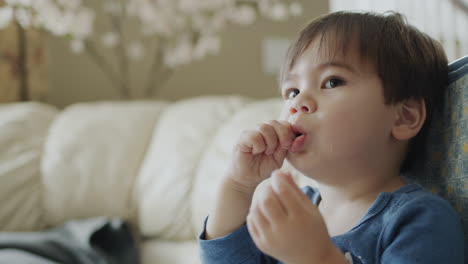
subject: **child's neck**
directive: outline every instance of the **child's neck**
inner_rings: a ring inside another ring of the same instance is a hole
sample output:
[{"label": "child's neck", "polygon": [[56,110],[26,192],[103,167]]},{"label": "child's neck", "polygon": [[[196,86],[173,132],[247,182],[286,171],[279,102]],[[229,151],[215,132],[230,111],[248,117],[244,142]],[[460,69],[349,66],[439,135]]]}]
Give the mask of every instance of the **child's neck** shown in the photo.
[{"label": "child's neck", "polygon": [[359,178],[353,181],[342,184],[331,185],[318,183],[319,190],[320,190],[322,206],[327,205],[331,206],[346,203],[358,202],[364,200],[370,200],[374,201],[380,192],[392,192],[407,184],[401,176],[396,176],[381,178],[375,177],[374,179],[364,178]]},{"label": "child's neck", "polygon": [[319,188],[321,196],[321,200],[319,203],[319,209],[324,219],[331,236],[343,234],[353,228],[365,214],[381,192],[392,192],[407,184],[401,176],[374,177],[365,177],[357,178],[353,181],[345,184],[335,185],[319,184]]}]

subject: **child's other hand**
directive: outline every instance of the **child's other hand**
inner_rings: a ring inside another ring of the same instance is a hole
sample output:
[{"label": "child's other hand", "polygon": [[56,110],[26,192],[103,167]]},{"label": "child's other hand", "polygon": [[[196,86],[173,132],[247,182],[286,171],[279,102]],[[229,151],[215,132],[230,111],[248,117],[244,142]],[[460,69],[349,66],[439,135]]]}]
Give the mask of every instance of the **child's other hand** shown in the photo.
[{"label": "child's other hand", "polygon": [[265,253],[285,263],[329,263],[324,260],[332,258],[341,252],[333,245],[322,217],[318,209],[302,191],[298,187],[291,178],[290,174],[282,172],[274,171],[272,178],[272,183],[267,188],[263,196],[259,200],[256,206],[251,209],[247,218],[247,224],[249,232],[258,248]]},{"label": "child's other hand", "polygon": [[234,149],[234,158],[230,170],[229,177],[237,183],[246,188],[253,189],[261,182],[269,177],[273,171],[281,167],[295,137],[291,124],[285,121],[279,121],[274,120],[262,124],[255,130],[244,131],[241,135]]}]

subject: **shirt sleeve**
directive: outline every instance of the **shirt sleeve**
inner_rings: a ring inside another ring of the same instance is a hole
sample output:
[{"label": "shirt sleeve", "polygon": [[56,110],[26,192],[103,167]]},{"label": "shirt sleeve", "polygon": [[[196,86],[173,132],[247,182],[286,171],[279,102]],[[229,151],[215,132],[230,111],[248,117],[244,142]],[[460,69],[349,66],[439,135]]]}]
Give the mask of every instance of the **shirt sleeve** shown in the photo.
[{"label": "shirt sleeve", "polygon": [[384,227],[383,237],[384,245],[380,263],[388,264],[393,263],[418,264],[437,264],[439,263],[464,264],[464,242],[462,225],[458,215],[451,205],[446,201],[440,198],[424,197],[426,199],[418,199],[410,204],[401,208],[392,220]]},{"label": "shirt sleeve", "polygon": [[271,257],[261,252],[254,243],[248,231],[246,224],[243,225],[232,233],[222,237],[210,240],[205,240],[206,224],[209,218],[207,217],[204,223],[203,229],[198,238],[200,249],[201,262],[204,264],[276,264],[279,262]]}]

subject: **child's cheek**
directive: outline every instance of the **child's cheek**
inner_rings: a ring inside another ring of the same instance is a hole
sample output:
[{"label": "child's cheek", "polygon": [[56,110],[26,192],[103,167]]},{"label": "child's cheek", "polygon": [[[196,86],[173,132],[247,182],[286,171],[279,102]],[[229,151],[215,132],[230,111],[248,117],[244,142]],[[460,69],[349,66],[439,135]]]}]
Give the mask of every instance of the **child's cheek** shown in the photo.
[{"label": "child's cheek", "polygon": [[340,111],[343,109],[330,109],[329,111],[318,113],[318,125],[320,128],[320,140],[325,152],[340,154],[344,156],[353,155],[357,148],[363,144],[364,135],[362,133],[362,125],[355,119],[359,119],[353,112],[352,110],[344,111]]}]

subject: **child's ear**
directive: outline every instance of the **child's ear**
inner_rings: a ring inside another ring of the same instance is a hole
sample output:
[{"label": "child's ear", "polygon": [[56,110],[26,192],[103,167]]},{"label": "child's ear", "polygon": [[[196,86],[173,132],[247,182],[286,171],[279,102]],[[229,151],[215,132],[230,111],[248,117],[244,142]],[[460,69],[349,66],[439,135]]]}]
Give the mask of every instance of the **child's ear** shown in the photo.
[{"label": "child's ear", "polygon": [[426,118],[426,108],[425,104],[424,99],[408,99],[396,105],[395,109],[396,113],[396,117],[395,122],[392,129],[392,136],[398,140],[408,140],[414,137],[421,129],[423,125]]}]

